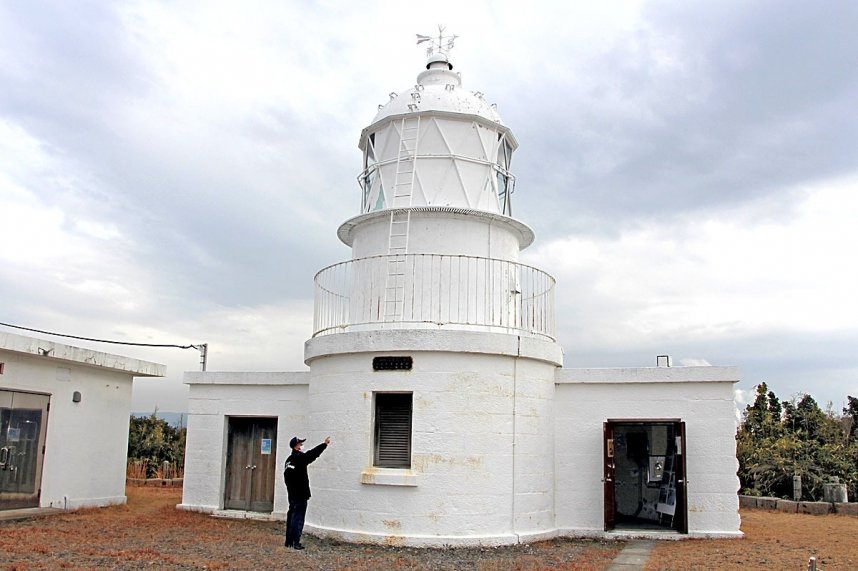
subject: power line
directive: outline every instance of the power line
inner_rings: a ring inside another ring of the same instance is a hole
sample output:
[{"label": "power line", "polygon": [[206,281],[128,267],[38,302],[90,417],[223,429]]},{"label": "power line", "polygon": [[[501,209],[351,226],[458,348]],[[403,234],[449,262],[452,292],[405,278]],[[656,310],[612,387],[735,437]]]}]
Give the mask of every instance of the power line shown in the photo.
[{"label": "power line", "polygon": [[169,348],[191,349],[192,348],[196,349],[197,347],[193,345],[159,344],[154,344],[130,342],[100,339],[84,337],[47,331],[30,328],[7,323],[0,322],[0,325],[4,326],[33,332],[74,339],[98,342],[122,345]]},{"label": "power line", "polygon": [[186,345],[170,344],[160,344],[142,343],[100,339],[72,335],[30,328],[12,324],[0,322],[0,326],[4,326],[17,329],[38,333],[61,337],[103,343],[131,346],[163,348],[195,349],[201,352],[201,367],[204,372],[206,370],[207,350],[207,343],[195,345],[191,344]]}]

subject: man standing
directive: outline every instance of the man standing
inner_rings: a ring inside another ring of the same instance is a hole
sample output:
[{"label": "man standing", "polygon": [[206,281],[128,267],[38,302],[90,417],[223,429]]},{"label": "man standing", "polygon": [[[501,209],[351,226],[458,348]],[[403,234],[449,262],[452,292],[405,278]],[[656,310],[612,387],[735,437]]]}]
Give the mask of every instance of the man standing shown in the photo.
[{"label": "man standing", "polygon": [[286,533],[285,546],[300,550],[306,548],[300,542],[303,529],[308,500],[311,496],[307,470],[307,466],[318,458],[331,442],[328,436],[323,443],[305,453],[301,450],[306,439],[300,439],[296,436],[289,441],[292,452],[285,463],[284,476],[288,494],[289,506],[286,521]]}]

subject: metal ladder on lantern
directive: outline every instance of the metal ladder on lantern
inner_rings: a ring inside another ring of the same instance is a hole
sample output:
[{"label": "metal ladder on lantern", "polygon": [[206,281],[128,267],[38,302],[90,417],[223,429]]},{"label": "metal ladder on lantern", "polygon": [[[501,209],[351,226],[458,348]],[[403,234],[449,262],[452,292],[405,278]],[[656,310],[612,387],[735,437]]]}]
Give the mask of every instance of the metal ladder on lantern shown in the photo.
[{"label": "metal ladder on lantern", "polygon": [[385,292],[384,315],[384,322],[394,322],[401,321],[404,309],[404,304],[406,273],[406,255],[408,251],[412,199],[416,168],[416,155],[421,117],[403,117],[400,124],[400,141],[396,164],[395,179],[392,191],[388,246],[387,273]]}]

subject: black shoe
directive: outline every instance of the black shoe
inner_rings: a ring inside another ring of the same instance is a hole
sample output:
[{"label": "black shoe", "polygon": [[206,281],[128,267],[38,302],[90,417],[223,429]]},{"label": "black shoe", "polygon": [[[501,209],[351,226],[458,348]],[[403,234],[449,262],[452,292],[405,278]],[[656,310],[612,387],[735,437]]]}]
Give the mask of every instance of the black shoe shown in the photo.
[{"label": "black shoe", "polygon": [[286,548],[291,548],[295,545],[287,540],[284,544]]},{"label": "black shoe", "polygon": [[304,550],[305,548],[304,544],[298,543],[291,546],[296,550]]}]

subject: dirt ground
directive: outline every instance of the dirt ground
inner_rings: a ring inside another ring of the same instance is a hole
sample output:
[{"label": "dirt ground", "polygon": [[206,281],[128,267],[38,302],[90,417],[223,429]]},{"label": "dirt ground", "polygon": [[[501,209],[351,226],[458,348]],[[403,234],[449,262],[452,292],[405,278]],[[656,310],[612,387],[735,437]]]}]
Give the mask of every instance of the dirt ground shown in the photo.
[{"label": "dirt ground", "polygon": [[646,571],[673,570],[737,570],[760,569],[803,571],[807,569],[809,557],[817,557],[817,569],[826,571],[858,569],[858,517],[841,515],[818,516],[803,514],[791,514],[761,510],[741,510],[742,530],[745,534],[744,539],[712,540],[692,540],[659,542],[646,567]]},{"label": "dirt ground", "polygon": [[[403,570],[604,570],[624,544],[619,542],[556,540],[526,546],[474,549],[418,549],[349,545],[305,537],[306,551],[299,552],[283,548],[282,523],[219,519],[174,509],[180,498],[180,489],[128,488],[128,505],[80,511],[37,519],[0,523],[0,569],[14,570],[37,569],[266,569],[270,568],[365,571],[382,569]],[[858,518],[842,516],[810,516],[754,511],[743,511],[744,540],[694,540],[658,543],[647,570],[729,569],[806,569],[808,556],[817,554],[820,570],[858,569]]]},{"label": "dirt ground", "polygon": [[319,540],[305,535],[303,542],[308,548],[300,552],[283,547],[283,523],[222,519],[174,509],[181,500],[181,490],[128,487],[128,505],[85,510],[37,519],[0,523],[0,569],[19,571],[33,569],[273,569],[374,571],[381,570],[550,570],[604,570],[622,545],[607,542],[558,540],[528,546],[476,549],[416,549],[352,545]]}]

